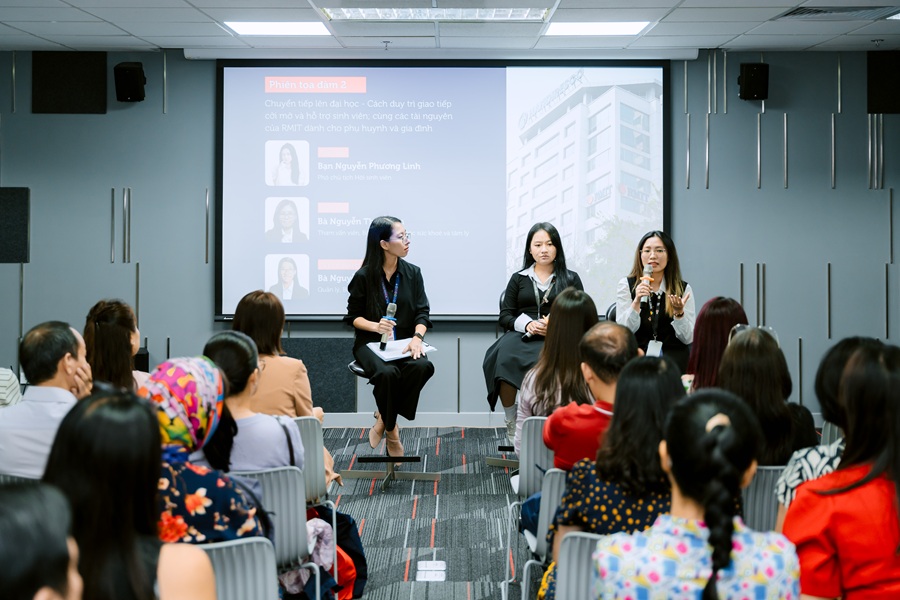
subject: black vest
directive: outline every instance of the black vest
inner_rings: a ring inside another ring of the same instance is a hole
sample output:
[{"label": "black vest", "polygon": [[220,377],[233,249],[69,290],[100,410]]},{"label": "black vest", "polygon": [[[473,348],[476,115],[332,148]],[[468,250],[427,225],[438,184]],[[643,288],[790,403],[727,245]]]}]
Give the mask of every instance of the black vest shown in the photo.
[{"label": "black vest", "polygon": [[[673,320],[664,310],[665,305],[664,298],[660,298],[660,305],[661,309],[659,314],[656,339],[663,344],[663,354],[674,360],[684,374],[686,371],[690,350],[690,346],[678,340],[672,325]],[[641,304],[640,315],[640,326],[635,334],[639,347],[646,352],[649,341],[654,340],[650,309],[650,301]],[[633,277],[628,277],[627,281],[632,301],[635,297],[634,287],[637,279]],[[688,282],[684,282],[686,288]]]}]

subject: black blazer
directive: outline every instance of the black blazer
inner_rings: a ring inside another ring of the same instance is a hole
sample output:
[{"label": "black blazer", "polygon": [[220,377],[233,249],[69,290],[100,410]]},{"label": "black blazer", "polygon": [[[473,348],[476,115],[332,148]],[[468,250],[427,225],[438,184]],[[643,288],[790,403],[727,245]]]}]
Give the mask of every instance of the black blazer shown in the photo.
[{"label": "black blazer", "polygon": [[[530,278],[517,272],[509,280],[501,307],[499,319],[500,326],[505,330],[509,331],[514,330],[514,323],[521,314],[526,314],[532,319],[537,319],[539,315],[538,307],[535,302],[534,287]],[[553,301],[565,287],[572,286],[581,291],[585,290],[578,274],[573,271],[568,271],[569,277],[568,285],[561,285],[558,279],[548,297],[548,303],[541,307],[540,316],[548,315]],[[541,298],[544,292],[539,292]]]}]

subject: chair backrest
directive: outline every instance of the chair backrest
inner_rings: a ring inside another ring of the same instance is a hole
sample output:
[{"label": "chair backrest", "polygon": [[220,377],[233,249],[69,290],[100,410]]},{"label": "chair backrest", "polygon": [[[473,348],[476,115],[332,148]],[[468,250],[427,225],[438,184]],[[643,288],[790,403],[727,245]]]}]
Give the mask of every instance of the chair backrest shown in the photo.
[{"label": "chair backrest", "polygon": [[556,568],[556,597],[563,599],[587,598],[591,597],[590,588],[591,575],[593,571],[592,562],[592,555],[601,536],[597,534],[582,532],[574,532],[566,535],[562,540]]},{"label": "chair backrest", "polygon": [[760,466],[750,485],[743,490],[743,519],[746,525],[756,531],[774,531],[777,517],[778,503],[775,493],[775,487],[778,479],[784,470],[785,466]]},{"label": "chair backrest", "polygon": [[546,472],[542,481],[541,492],[541,501],[538,519],[535,553],[540,557],[546,557],[548,551],[547,534],[552,520],[564,494],[567,472],[556,468],[551,468]]},{"label": "chair backrest", "polygon": [[215,573],[217,600],[244,600],[248,599],[275,600],[279,599],[277,572],[274,547],[270,541],[263,537],[252,537],[199,545],[209,556]]},{"label": "chair backrest", "polygon": [[324,459],[324,447],[322,425],[315,416],[296,417],[294,421],[299,429],[301,440],[303,444],[305,455],[303,472],[305,481],[306,499],[308,503],[316,504],[325,499],[327,487]]},{"label": "chair backrest", "polygon": [[263,500],[265,508],[269,512],[275,531],[275,547],[276,563],[279,567],[296,566],[306,562],[312,550],[309,546],[306,523],[306,492],[303,472],[295,466],[288,466],[256,471],[233,472],[233,474],[260,480],[263,491]]},{"label": "chair backrest", "polygon": [[605,317],[607,321],[615,322],[616,320],[617,305],[614,301],[607,309]]},{"label": "chair backrest", "polygon": [[830,445],[842,436],[843,434],[839,427],[833,423],[825,421],[822,428],[822,432],[821,445]]},{"label": "chair backrest", "polygon": [[517,494],[521,498],[526,498],[541,490],[541,486],[544,474],[547,470],[553,467],[554,452],[545,446],[543,439],[543,429],[547,421],[547,417],[528,417],[523,423],[519,462],[519,478]]}]

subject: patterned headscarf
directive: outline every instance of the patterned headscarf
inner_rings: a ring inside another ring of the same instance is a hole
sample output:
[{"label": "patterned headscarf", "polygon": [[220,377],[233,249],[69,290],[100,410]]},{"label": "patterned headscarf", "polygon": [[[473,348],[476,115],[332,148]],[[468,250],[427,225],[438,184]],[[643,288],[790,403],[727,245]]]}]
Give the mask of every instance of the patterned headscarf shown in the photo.
[{"label": "patterned headscarf", "polygon": [[212,435],[218,423],[222,410],[224,395],[224,388],[222,375],[214,363],[206,357],[172,359],[159,365],[151,374],[138,393],[147,398],[157,406],[162,440],[163,461],[172,464],[186,462],[190,454],[202,448]]}]

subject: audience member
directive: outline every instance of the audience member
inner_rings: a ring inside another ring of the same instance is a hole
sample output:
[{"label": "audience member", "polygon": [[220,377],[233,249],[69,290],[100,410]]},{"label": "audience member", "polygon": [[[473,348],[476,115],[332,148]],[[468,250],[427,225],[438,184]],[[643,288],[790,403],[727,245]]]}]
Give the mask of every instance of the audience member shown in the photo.
[{"label": "audience member", "polygon": [[596,307],[589,294],[570,286],[557,296],[550,311],[545,341],[536,365],[525,375],[519,393],[514,447],[517,455],[520,451],[522,428],[525,419],[532,416],[548,416],[557,408],[573,402],[582,405],[590,405],[593,401],[581,371],[581,359],[578,345],[585,332],[598,322]]},{"label": "audience member", "polygon": [[593,598],[780,598],[798,598],[798,560],[793,546],[781,534],[750,531],[736,514],[734,498],[750,483],[756,470],[756,459],[761,443],[760,425],[749,407],[734,395],[715,388],[698,392],[677,403],[666,420],[665,439],[658,444],[659,460],[671,484],[671,514],[658,516],[650,529],[633,533],[618,533],[600,539],[594,554]]},{"label": "audience member", "polygon": [[[548,540],[552,542],[553,558],[557,559],[562,539],[571,532],[582,531],[606,535],[621,531],[639,531],[650,526],[658,515],[669,511],[670,490],[659,460],[658,447],[663,435],[663,427],[667,413],[674,402],[684,394],[677,365],[668,357],[642,357],[631,361],[621,370],[616,391],[616,410],[595,461],[584,459],[577,462],[567,476],[565,492],[550,528]],[[545,576],[542,591],[545,599],[555,598],[555,565],[552,564]]]},{"label": "audience member", "polygon": [[[129,391],[99,383],[92,395],[78,403],[62,421],[48,460],[44,481],[58,487],[67,497],[73,509],[73,533],[80,549],[79,569],[84,579],[85,598],[93,600],[173,600],[215,599],[215,580],[209,559],[202,550],[187,544],[161,544],[157,532],[158,507],[157,496],[161,459],[161,441],[157,408]],[[194,511],[203,505],[203,497],[198,497]]]},{"label": "audience member", "polygon": [[263,374],[255,343],[249,336],[237,331],[226,331],[214,335],[204,347],[203,354],[214,361],[224,374],[229,384],[221,421],[210,441],[203,450],[205,458],[212,467],[224,471],[254,471],[284,466],[304,467],[304,450],[298,427],[291,419],[282,415],[275,416],[257,413],[253,409],[254,397]]},{"label": "audience member", "polygon": [[[235,311],[232,329],[248,335],[257,346],[261,370],[265,370],[265,377],[261,377],[251,407],[254,412],[272,415],[284,415],[289,417],[314,416],[324,422],[324,413],[321,408],[313,406],[310,383],[306,367],[302,361],[285,355],[281,345],[281,337],[285,322],[284,308],[279,299],[272,293],[256,290],[245,295],[240,301]],[[326,482],[336,481],[343,486],[340,476],[333,471],[334,461],[326,447],[324,453]]]},{"label": "audience member", "polygon": [[847,363],[840,384],[838,399],[846,414],[846,447],[836,471],[800,485],[787,513],[783,529],[786,536],[796,545],[801,567],[800,586],[804,598],[884,599],[900,597],[900,522],[898,516],[900,473],[900,396],[900,347],[866,344],[856,350]]},{"label": "audience member", "polygon": [[698,314],[694,328],[694,334],[686,373],[682,378],[687,388],[693,390],[716,386],[720,363],[729,339],[729,335],[734,326],[740,324],[749,324],[743,307],[734,299],[718,296],[705,303]]},{"label": "audience member", "polygon": [[0,419],[0,473],[38,479],[42,476],[53,440],[60,422],[77,400],[90,394],[92,383],[91,369],[86,360],[86,348],[81,335],[67,324],[59,321],[51,321],[37,325],[26,333],[19,345],[19,360],[22,370],[30,384],[24,394],[21,402],[5,408]]},{"label": "audience member", "polygon": [[221,373],[212,361],[204,357],[172,359],[159,365],[138,393],[157,405],[162,444],[162,467],[159,482],[159,536],[162,541],[200,543],[215,542],[264,534],[257,515],[258,508],[252,500],[223,473],[189,463],[189,455],[203,448],[215,430],[222,410],[225,384]]},{"label": "audience member", "polygon": [[[838,467],[845,447],[845,439],[842,434],[840,438],[828,445],[811,446],[794,452],[777,482],[775,493],[779,503],[776,531],[781,531],[786,511],[793,500],[800,484],[832,472]],[[881,347],[882,343],[874,338],[858,337],[850,337],[839,342],[826,352],[818,368],[815,381],[815,390],[820,406],[823,419],[838,426],[842,432],[846,429],[846,417],[844,409],[838,401],[838,395],[841,376],[851,356],[860,347]]]},{"label": "audience member", "polygon": [[101,300],[92,307],[87,315],[84,330],[84,339],[87,351],[87,361],[91,366],[94,379],[98,381],[105,381],[126,389],[136,389],[146,381],[148,373],[134,370],[134,357],[140,348],[140,335],[135,314],[131,307],[121,300]]},{"label": "audience member", "polygon": [[79,558],[78,545],[71,536],[71,512],[65,497],[54,487],[39,483],[0,485],[0,589],[4,600],[82,600],[83,582],[78,570]]},{"label": "audience member", "polygon": [[595,456],[601,443],[601,437],[609,425],[616,396],[616,385],[620,373],[627,363],[640,354],[634,334],[626,327],[607,321],[596,324],[583,337],[579,345],[581,360],[581,372],[594,400],[593,404],[570,403],[553,412],[546,423],[543,436],[545,445],[555,452],[554,467],[569,470],[579,460]]},{"label": "audience member", "polygon": [[792,382],[785,358],[780,348],[775,332],[769,328],[747,327],[737,325],[723,355],[718,376],[718,383],[720,387],[737,395],[749,405],[761,424],[764,437],[764,442],[758,461],[760,465],[786,465],[793,451],[818,444],[818,438],[811,413],[808,409],[795,403],[786,402],[792,391]]}]

